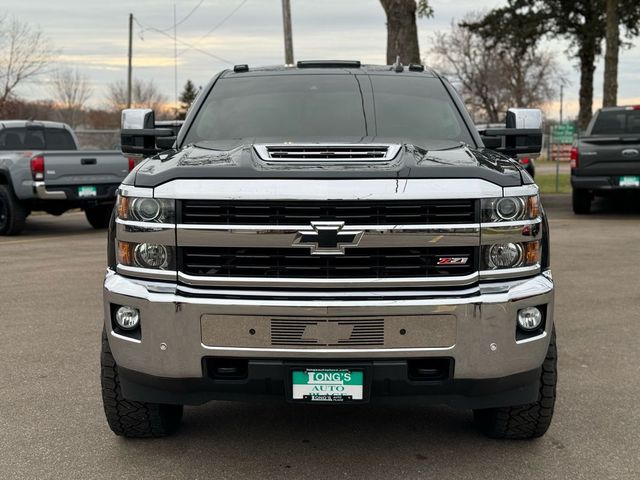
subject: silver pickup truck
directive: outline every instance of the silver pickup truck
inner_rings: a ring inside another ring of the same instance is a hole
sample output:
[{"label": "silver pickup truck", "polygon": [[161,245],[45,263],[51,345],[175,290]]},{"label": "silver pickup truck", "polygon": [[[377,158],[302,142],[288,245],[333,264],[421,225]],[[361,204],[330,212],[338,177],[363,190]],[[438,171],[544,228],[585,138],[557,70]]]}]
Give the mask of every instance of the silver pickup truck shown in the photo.
[{"label": "silver pickup truck", "polygon": [[75,135],[68,125],[58,122],[13,120],[0,122],[0,235],[14,235],[20,233],[30,212],[40,210],[57,216],[72,208],[84,209],[88,222],[95,228],[106,228],[115,200],[117,187],[133,167],[134,163],[115,150],[109,151],[78,150],[78,143]]}]

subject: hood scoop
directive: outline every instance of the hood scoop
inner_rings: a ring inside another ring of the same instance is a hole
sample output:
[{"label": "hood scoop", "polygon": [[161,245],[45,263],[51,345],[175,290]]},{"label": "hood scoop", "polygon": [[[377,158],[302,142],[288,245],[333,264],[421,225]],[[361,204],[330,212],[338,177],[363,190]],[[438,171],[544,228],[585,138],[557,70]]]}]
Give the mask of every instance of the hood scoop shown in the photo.
[{"label": "hood scoop", "polygon": [[313,164],[335,164],[342,165],[346,164],[379,163],[388,163],[396,157],[401,148],[401,144],[295,144],[255,144],[254,149],[260,159],[268,163],[306,165]]}]

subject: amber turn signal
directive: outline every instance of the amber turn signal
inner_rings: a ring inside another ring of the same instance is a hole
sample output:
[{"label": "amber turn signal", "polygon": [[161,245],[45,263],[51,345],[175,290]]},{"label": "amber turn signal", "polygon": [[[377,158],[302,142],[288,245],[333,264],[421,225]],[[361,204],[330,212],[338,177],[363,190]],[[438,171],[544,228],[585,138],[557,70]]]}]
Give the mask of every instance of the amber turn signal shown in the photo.
[{"label": "amber turn signal", "polygon": [[130,201],[129,197],[118,196],[118,205],[117,209],[118,213],[118,218],[125,220],[128,219],[129,213],[129,205]]},{"label": "amber turn signal", "polygon": [[524,261],[525,265],[530,265],[539,264],[541,259],[541,252],[540,241],[533,241],[524,243]]},{"label": "amber turn signal", "polygon": [[533,219],[538,217],[540,213],[539,197],[540,196],[536,195],[531,196],[527,197],[527,202],[526,209],[528,213],[527,218]]},{"label": "amber turn signal", "polygon": [[134,246],[136,245],[128,242],[123,242],[119,241],[117,244],[117,263],[123,265],[133,265],[134,259]]}]

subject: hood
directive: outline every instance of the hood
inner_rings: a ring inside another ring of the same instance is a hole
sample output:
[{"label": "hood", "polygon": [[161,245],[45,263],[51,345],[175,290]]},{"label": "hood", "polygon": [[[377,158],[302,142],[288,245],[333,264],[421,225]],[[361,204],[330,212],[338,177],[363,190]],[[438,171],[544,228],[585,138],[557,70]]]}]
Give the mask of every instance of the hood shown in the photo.
[{"label": "hood", "polygon": [[[175,179],[188,178],[248,178],[313,178],[333,178],[337,179],[356,178],[481,178],[504,187],[523,185],[522,170],[518,163],[494,151],[461,145],[445,148],[430,149],[410,143],[403,143],[389,139],[385,141],[365,142],[360,139],[359,143],[393,143],[402,145],[393,161],[383,162],[362,162],[354,165],[312,160],[294,163],[264,161],[256,152],[253,144],[263,142],[253,139],[249,141],[208,142],[205,146],[190,145],[178,150],[170,150],[145,160],[135,171],[135,186],[154,187]],[[338,143],[355,143],[342,141]]]}]

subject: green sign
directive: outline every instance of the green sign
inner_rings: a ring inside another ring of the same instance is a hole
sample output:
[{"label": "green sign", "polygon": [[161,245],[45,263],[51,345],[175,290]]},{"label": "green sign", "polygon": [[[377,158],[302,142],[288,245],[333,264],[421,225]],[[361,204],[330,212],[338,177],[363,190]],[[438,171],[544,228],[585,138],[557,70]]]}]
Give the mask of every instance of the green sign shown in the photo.
[{"label": "green sign", "polygon": [[292,372],[293,396],[293,400],[321,401],[322,402],[338,402],[346,400],[363,400],[363,371],[359,370],[343,369],[330,369],[320,368],[301,370]]},{"label": "green sign", "polygon": [[574,124],[568,123],[563,123],[561,124],[552,125],[551,138],[552,136],[551,143],[556,144],[572,144],[574,139],[575,129]]}]

